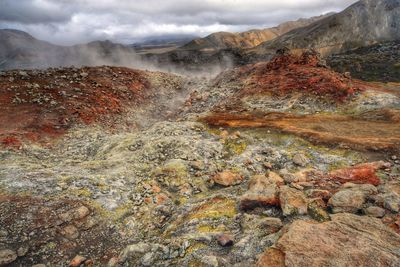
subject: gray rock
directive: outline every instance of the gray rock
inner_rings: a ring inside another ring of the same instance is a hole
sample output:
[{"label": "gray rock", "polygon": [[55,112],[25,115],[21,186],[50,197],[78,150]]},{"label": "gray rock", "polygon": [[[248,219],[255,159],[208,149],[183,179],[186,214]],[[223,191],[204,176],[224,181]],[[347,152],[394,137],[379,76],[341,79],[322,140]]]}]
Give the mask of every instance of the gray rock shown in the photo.
[{"label": "gray rock", "polygon": [[293,158],[293,163],[296,165],[304,167],[311,161],[303,154],[296,154]]},{"label": "gray rock", "polygon": [[150,252],[147,253],[142,257],[140,262],[141,262],[142,265],[146,267],[150,266],[154,266],[153,265],[156,259],[155,254],[156,253]]},{"label": "gray rock", "polygon": [[384,217],[385,214],[385,210],[382,208],[376,206],[372,206],[365,209],[365,214],[373,217],[380,218]]},{"label": "gray rock", "polygon": [[360,191],[346,190],[342,190],[331,196],[333,197],[329,199],[329,204],[332,208],[333,213],[337,213],[344,212],[354,213],[361,209],[366,200],[365,195]]},{"label": "gray rock", "polygon": [[354,213],[360,210],[363,206],[369,196],[377,193],[377,189],[372,185],[368,184],[364,184],[358,185],[350,183],[346,183],[341,190],[336,193],[330,198],[328,203],[332,208],[333,213],[338,213],[345,212]]},{"label": "gray rock", "polygon": [[383,195],[384,207],[389,210],[393,212],[399,212],[400,210],[400,197],[398,194],[394,193],[390,193]]},{"label": "gray rock", "polygon": [[151,245],[146,243],[142,243],[144,242],[140,243],[129,245],[121,252],[119,258],[119,262],[123,263],[124,262],[128,259],[133,258],[139,257],[139,256],[144,254],[150,251],[151,249]]},{"label": "gray rock", "polygon": [[17,254],[19,257],[25,256],[28,252],[29,250],[29,247],[25,246],[23,246],[19,248],[18,247]]}]

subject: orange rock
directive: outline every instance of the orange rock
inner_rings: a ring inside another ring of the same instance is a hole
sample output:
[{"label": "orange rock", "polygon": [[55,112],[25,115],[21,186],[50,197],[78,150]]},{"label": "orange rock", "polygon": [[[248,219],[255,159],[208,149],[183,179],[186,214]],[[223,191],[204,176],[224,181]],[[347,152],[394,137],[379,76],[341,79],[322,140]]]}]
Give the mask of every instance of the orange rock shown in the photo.
[{"label": "orange rock", "polygon": [[160,205],[167,201],[169,198],[166,194],[162,193],[158,194],[155,197],[155,204]]},{"label": "orange rock", "polygon": [[74,257],[71,261],[69,265],[71,267],[79,267],[86,259],[86,258],[80,255],[78,255]]},{"label": "orange rock", "polygon": [[230,186],[239,184],[243,181],[244,177],[237,173],[236,173],[229,171],[224,171],[213,176],[212,178],[214,182],[220,185],[225,186]]},{"label": "orange rock", "polygon": [[304,220],[297,220],[292,223],[287,230],[278,241],[276,245],[279,249],[285,253],[285,264],[288,266],[305,266],[309,267],[332,266],[398,266],[400,255],[398,249],[400,246],[400,236],[386,226],[378,219],[367,216],[359,216],[347,213],[341,213],[331,216],[332,220],[322,223],[316,223]]},{"label": "orange rock", "polygon": [[159,186],[155,185],[152,186],[152,191],[153,193],[157,193],[161,192],[161,188]]}]

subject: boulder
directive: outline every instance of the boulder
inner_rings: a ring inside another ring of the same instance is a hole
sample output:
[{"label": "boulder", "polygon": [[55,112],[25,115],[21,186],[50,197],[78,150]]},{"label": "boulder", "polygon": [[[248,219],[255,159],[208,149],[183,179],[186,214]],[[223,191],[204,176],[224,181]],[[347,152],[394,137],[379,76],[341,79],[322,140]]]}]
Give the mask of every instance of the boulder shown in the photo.
[{"label": "boulder", "polygon": [[288,186],[282,186],[280,189],[280,193],[279,200],[280,198],[280,203],[283,213],[284,216],[295,215],[302,215],[307,214],[307,203],[308,205],[307,199],[303,192],[299,190],[292,188]]},{"label": "boulder", "polygon": [[257,207],[274,206],[279,206],[278,190],[278,186],[267,177],[262,175],[258,175],[251,178],[249,183],[249,187],[247,192],[241,197],[240,204],[240,209],[245,210],[253,209]]},{"label": "boulder", "polygon": [[[349,266],[366,267],[398,267],[400,260],[400,236],[391,229],[386,226],[378,219],[366,216],[359,216],[346,213],[332,215],[332,221],[321,223],[315,223],[307,221],[299,220],[292,223],[285,234],[281,237],[277,243],[277,248],[284,254],[284,262],[287,267],[301,266],[314,267],[345,267]],[[257,265],[260,266],[270,266],[268,265]]]},{"label": "boulder", "polygon": [[362,185],[357,185],[348,183],[343,186],[341,190],[336,193],[329,199],[328,204],[331,206],[333,213],[347,212],[351,213],[355,213],[362,209],[364,204],[366,201],[368,196],[372,195],[377,193],[377,189],[373,186],[368,184]]}]

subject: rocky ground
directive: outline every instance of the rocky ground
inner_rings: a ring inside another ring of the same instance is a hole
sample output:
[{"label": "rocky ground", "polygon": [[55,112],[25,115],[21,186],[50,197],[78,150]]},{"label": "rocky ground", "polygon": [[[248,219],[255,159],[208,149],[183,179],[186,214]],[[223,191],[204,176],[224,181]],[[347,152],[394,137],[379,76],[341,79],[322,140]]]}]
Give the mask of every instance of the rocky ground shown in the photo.
[{"label": "rocky ground", "polygon": [[393,82],[400,82],[400,41],[393,41],[391,42],[384,42],[365,47],[363,47],[340,54],[330,56],[327,60],[329,65],[334,69],[341,72],[351,72],[354,77],[360,79],[368,81]]},{"label": "rocky ground", "polygon": [[298,57],[282,53],[270,63],[261,63],[228,71],[211,80],[197,80],[166,74],[105,67],[77,69],[55,69],[43,71],[8,71],[0,75],[0,137],[2,141],[0,156],[0,265],[9,266],[304,266],[400,266],[400,163],[399,88],[394,85],[372,84],[352,79],[350,75],[338,74],[328,68],[315,53],[310,52]]}]

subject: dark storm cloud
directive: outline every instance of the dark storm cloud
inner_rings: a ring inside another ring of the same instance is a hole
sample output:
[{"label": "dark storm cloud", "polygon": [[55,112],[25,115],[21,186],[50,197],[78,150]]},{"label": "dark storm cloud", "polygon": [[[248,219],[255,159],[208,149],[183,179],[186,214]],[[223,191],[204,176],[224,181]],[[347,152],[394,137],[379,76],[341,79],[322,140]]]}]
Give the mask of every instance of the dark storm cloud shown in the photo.
[{"label": "dark storm cloud", "polygon": [[282,0],[276,1],[252,0],[145,0],[54,0],[0,0],[0,28],[15,28],[26,31],[39,38],[62,44],[80,43],[98,39],[109,39],[120,42],[131,42],[151,36],[173,35],[186,34],[203,36],[216,31],[240,31],[252,28],[260,28],[274,26],[284,21],[313,16],[332,11],[339,11],[351,4],[356,0]]}]

